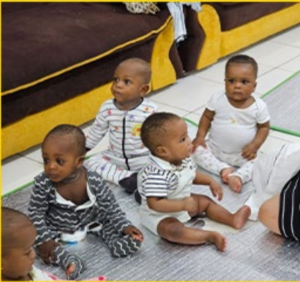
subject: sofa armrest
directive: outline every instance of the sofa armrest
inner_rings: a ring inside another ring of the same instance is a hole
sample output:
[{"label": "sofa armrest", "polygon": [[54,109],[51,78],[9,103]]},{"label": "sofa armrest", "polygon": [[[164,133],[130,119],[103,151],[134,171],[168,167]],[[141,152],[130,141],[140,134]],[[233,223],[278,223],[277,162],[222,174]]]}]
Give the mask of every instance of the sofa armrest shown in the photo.
[{"label": "sofa armrest", "polygon": [[219,17],[217,13],[214,8],[209,5],[204,4],[202,7],[202,11],[198,12],[198,19],[199,25],[201,25],[203,29],[205,34],[205,38],[204,42],[203,47],[199,55],[196,69],[198,70],[208,66],[216,62],[220,56],[221,29]]}]

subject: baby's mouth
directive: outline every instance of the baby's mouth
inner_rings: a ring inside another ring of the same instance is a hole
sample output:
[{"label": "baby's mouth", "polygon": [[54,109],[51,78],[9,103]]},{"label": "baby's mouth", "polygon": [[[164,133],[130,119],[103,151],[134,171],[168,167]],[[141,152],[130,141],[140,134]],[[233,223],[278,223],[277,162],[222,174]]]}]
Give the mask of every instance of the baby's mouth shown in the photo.
[{"label": "baby's mouth", "polygon": [[55,179],[59,177],[57,174],[50,174],[48,175],[50,179]]}]

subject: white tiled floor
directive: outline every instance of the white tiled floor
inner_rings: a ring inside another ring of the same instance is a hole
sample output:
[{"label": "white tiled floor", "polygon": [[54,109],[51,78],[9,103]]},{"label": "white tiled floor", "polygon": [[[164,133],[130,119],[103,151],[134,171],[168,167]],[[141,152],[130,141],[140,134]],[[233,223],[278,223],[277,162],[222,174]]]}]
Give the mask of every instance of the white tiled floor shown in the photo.
[{"label": "white tiled floor", "polygon": [[[186,77],[179,80],[174,84],[162,90],[156,92],[148,96],[152,100],[157,103],[161,111],[169,111],[188,118],[193,121],[198,123],[200,117],[204,109],[205,104],[211,95],[224,87],[224,68],[227,58],[223,58],[217,63],[205,69],[191,74]],[[258,85],[256,91],[260,95],[264,94],[289,77],[294,73],[300,69],[300,25],[297,26],[270,38],[238,52],[252,56],[257,60],[259,67]],[[4,160],[2,163],[2,195],[10,192],[24,185],[33,181],[33,177],[43,170],[40,150],[39,146]],[[274,148],[285,142],[300,142],[300,138],[279,132],[271,131],[270,135],[261,150],[266,151]],[[107,147],[107,137],[96,149],[91,152],[99,151]],[[89,124],[82,127],[86,133]]]}]

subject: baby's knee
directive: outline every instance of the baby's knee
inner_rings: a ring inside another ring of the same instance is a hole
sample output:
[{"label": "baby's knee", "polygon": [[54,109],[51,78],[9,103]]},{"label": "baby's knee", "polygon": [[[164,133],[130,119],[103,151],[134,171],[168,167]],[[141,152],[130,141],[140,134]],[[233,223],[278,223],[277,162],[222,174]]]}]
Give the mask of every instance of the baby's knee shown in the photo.
[{"label": "baby's knee", "polygon": [[163,221],[161,222],[158,227],[158,234],[165,239],[169,241],[176,242],[181,238],[183,237],[185,227],[182,223],[175,219],[169,222],[165,221]]}]

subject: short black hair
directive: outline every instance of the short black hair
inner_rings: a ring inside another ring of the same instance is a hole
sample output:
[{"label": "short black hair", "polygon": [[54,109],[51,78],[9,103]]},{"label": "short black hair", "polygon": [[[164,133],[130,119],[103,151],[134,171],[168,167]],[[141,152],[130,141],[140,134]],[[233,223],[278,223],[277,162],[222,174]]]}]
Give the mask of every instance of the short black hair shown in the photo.
[{"label": "short black hair", "polygon": [[146,119],[143,123],[141,129],[141,139],[143,143],[150,151],[150,152],[154,154],[155,152],[156,147],[161,144],[163,140],[166,136],[168,128],[168,123],[175,120],[181,119],[180,117],[175,114],[167,112],[159,112],[153,114],[146,118]]},{"label": "short black hair", "polygon": [[23,227],[28,224],[29,225],[31,225],[34,229],[34,226],[32,222],[27,215],[20,211],[7,207],[2,206],[2,256],[5,255],[4,252],[5,247],[10,243],[10,244],[14,244],[15,243],[11,241],[15,238],[13,238],[13,234],[12,228],[16,228],[19,229]]},{"label": "short black hair", "polygon": [[74,125],[70,124],[60,124],[52,129],[46,136],[44,139],[43,144],[51,137],[56,136],[65,137],[67,136],[72,138],[76,147],[76,151],[78,152],[79,156],[81,155],[85,155],[86,151],[85,147],[85,143],[86,139],[84,134],[82,130],[78,127]]},{"label": "short black hair", "polygon": [[151,79],[152,71],[149,63],[141,58],[133,57],[134,58],[129,58],[121,62],[118,66],[124,63],[133,63],[138,65],[139,67],[139,74],[142,78],[143,76],[144,82],[145,84],[149,84]]},{"label": "short black hair", "polygon": [[226,73],[228,69],[230,64],[233,63],[249,64],[252,65],[253,68],[255,73],[255,77],[257,77],[258,71],[258,65],[254,58],[251,57],[247,55],[241,54],[240,55],[236,55],[231,57],[226,63],[225,69]]}]

